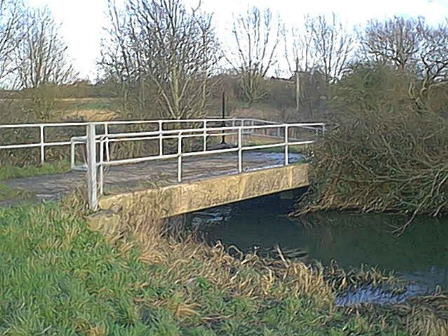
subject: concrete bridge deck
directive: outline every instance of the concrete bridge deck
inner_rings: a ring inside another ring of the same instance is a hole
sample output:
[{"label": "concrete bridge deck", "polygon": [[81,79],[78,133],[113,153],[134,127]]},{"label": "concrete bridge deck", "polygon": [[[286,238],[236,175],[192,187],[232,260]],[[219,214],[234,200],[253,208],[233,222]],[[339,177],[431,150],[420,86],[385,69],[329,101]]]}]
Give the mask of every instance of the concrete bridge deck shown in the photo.
[{"label": "concrete bridge deck", "polygon": [[[132,192],[169,186],[177,185],[177,160],[164,160],[162,161],[154,161],[143,163],[109,167],[105,175],[105,196]],[[8,180],[1,183],[13,189],[30,193],[34,195],[33,201],[41,201],[58,200],[85,184],[86,172],[73,171],[64,174],[48,175]],[[183,184],[207,180],[219,176],[230,176],[238,173],[236,153],[222,153],[211,156],[185,158],[183,165]],[[247,172],[281,165],[284,160],[284,154],[258,151],[244,153],[244,171]],[[290,153],[289,158],[291,163],[299,161],[302,155]],[[12,202],[7,200],[0,202],[0,206],[10,204]]]}]

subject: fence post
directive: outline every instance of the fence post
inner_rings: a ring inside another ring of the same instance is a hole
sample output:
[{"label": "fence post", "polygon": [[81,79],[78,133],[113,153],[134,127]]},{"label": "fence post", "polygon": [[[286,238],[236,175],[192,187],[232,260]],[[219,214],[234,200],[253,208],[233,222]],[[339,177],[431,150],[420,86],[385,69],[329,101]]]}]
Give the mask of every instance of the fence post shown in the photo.
[{"label": "fence post", "polygon": [[285,165],[286,167],[289,163],[289,132],[288,125],[285,125]]},{"label": "fence post", "polygon": [[90,123],[87,127],[87,178],[88,194],[88,198],[89,208],[94,211],[96,211],[98,206],[97,181],[97,171],[96,148],[96,135],[95,124]]},{"label": "fence post", "polygon": [[45,160],[45,138],[44,125],[40,125],[40,154],[41,164],[44,164]]},{"label": "fence post", "polygon": [[241,173],[242,173],[243,168],[242,163],[242,127],[239,127],[238,130],[238,172]]}]

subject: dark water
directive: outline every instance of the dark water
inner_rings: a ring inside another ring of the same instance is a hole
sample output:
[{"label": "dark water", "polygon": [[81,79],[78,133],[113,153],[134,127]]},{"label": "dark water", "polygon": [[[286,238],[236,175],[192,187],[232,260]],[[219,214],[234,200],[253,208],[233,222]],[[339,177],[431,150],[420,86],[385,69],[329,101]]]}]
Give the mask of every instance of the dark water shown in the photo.
[{"label": "dark water", "polygon": [[[309,215],[299,219],[291,219],[287,215],[292,208],[293,202],[288,193],[284,193],[207,210],[192,215],[191,221],[194,226],[198,226],[205,235],[206,239],[212,243],[222,241],[226,246],[233,245],[246,252],[256,249],[262,251],[279,245],[282,250],[298,249],[303,250],[306,262],[318,261],[327,266],[334,259],[343,268],[358,267],[362,265],[374,266],[384,271],[395,271],[397,275],[411,282],[406,296],[385,299],[390,302],[401,301],[408,296],[432,292],[440,285],[444,291],[448,290],[448,219],[418,218],[406,232],[399,237],[392,234],[393,229],[407,220],[403,217],[373,214],[366,215],[332,212]],[[377,301],[374,297],[384,295],[370,288],[366,288],[342,299],[348,301]]]}]

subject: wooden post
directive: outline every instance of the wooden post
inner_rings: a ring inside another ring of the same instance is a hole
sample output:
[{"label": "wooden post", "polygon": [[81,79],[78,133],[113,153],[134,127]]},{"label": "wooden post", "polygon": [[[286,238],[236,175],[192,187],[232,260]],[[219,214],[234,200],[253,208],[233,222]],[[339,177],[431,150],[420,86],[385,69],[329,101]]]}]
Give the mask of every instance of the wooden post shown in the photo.
[{"label": "wooden post", "polygon": [[97,181],[97,171],[96,148],[96,135],[95,124],[88,124],[87,129],[87,176],[88,198],[89,208],[94,211],[96,211],[98,206]]}]

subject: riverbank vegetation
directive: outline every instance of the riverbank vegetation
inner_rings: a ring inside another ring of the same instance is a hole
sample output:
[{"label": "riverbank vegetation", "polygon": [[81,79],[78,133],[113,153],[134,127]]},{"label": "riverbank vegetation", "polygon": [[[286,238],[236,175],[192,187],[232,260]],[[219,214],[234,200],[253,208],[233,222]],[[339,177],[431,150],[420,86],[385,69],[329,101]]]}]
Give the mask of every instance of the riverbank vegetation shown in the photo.
[{"label": "riverbank vegetation", "polygon": [[431,96],[424,107],[416,104],[408,95],[408,89],[412,80],[402,72],[386,66],[374,65],[355,68],[352,73],[343,78],[334,88],[335,102],[344,111],[335,120],[337,124],[326,136],[323,140],[312,149],[313,177],[312,188],[300,206],[302,211],[309,211],[335,209],[354,209],[369,212],[392,212],[409,214],[411,221],[416,215],[423,214],[439,216],[448,214],[448,120],[437,111],[430,109],[428,105],[435,104],[440,97]]},{"label": "riverbank vegetation", "polygon": [[[103,236],[90,230],[80,212],[68,211],[56,204],[29,206],[0,210],[0,286],[9,289],[0,292],[0,333],[7,335],[26,335],[44,332],[49,335],[71,334],[92,335],[310,335],[408,335],[445,335],[446,320],[443,316],[443,310],[435,311],[447,299],[442,296],[430,299],[432,303],[428,305],[417,304],[392,307],[402,313],[398,316],[390,310],[381,311],[368,306],[349,310],[335,307],[335,292],[320,270],[313,270],[301,263],[288,260],[266,260],[250,254],[237,259],[226,253],[222,246],[208,247],[191,239],[183,240],[168,236],[163,224],[132,228],[131,223],[122,223],[121,234],[117,236]],[[429,322],[434,328],[426,329]]]}]

